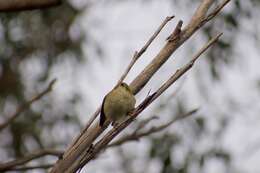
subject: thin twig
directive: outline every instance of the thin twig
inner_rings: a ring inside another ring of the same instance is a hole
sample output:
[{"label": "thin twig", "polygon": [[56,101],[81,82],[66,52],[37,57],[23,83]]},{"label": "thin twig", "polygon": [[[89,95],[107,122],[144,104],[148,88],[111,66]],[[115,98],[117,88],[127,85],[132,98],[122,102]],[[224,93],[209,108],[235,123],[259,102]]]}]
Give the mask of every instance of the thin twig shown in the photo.
[{"label": "thin twig", "polygon": [[138,126],[137,126],[135,131],[133,132],[136,133],[142,129],[153,120],[159,119],[159,117],[157,116],[152,116],[139,122]]},{"label": "thin twig", "polygon": [[167,23],[175,17],[173,16],[167,16],[160,26],[158,28],[146,43],[139,51],[135,51],[134,55],[133,56],[131,61],[125,71],[120,78],[117,84],[118,85],[123,82],[123,81],[135,63],[142,55],[147,49],[158,35]]},{"label": "thin twig", "polygon": [[67,172],[74,172],[83,166],[95,157],[96,153],[97,154],[107,146],[110,141],[114,138],[124,129],[145,109],[146,108],[156,99],[178,79],[182,76],[194,65],[195,61],[199,58],[201,54],[207,50],[211,45],[215,43],[222,34],[219,34],[213,38],[204,46],[199,50],[197,54],[191,59],[189,63],[188,63],[183,67],[178,70],[154,93],[150,96],[145,99],[139,106],[137,106],[129,118],[122,123],[120,124],[116,127],[112,129],[101,139],[91,148],[93,148],[91,152],[85,154],[85,157],[78,160],[73,164],[78,165]]},{"label": "thin twig", "polygon": [[224,1],[218,6],[204,19],[205,21],[206,22],[210,20],[216,16],[226,5],[226,4],[230,2],[230,0],[226,0]]},{"label": "thin twig", "polygon": [[113,147],[117,146],[130,141],[135,141],[141,138],[142,137],[147,136],[149,135],[163,130],[170,126],[177,121],[180,120],[184,119],[192,115],[197,112],[198,109],[195,109],[183,115],[175,117],[175,118],[168,122],[159,126],[152,127],[149,129],[143,132],[135,133],[133,133],[129,135],[124,136],[114,142],[113,142],[106,147],[106,148]]},{"label": "thin twig", "polygon": [[37,95],[35,96],[30,100],[25,103],[19,107],[18,108],[15,113],[8,118],[4,123],[0,124],[0,131],[2,130],[15,120],[19,115],[27,109],[35,102],[39,100],[44,96],[51,91],[53,86],[56,81],[56,79],[55,79],[53,80],[52,80],[46,89]]},{"label": "thin twig", "polygon": [[170,42],[176,42],[176,40],[180,39],[181,30],[183,23],[182,19],[181,21],[180,19],[176,26],[174,30],[170,36],[165,40],[168,40]]},{"label": "thin twig", "polygon": [[36,151],[21,158],[15,159],[15,160],[4,163],[0,163],[0,171],[13,170],[12,168],[22,165],[26,164],[28,162],[39,158],[44,156],[49,155],[60,157],[63,153],[65,151],[61,151],[50,149],[46,149],[42,150]]},{"label": "thin twig", "polygon": [[167,89],[182,76],[189,70],[190,70],[198,58],[211,46],[217,41],[222,34],[222,32],[214,37],[205,45],[196,53],[190,61],[190,62],[186,64],[186,65],[179,69],[163,84],[156,92],[151,95],[151,97],[144,101],[143,105],[140,105],[140,110],[137,110],[141,112],[144,109],[151,103],[156,99]]},{"label": "thin twig", "polygon": [[176,87],[175,91],[170,94],[166,99],[164,102],[164,103],[168,103],[174,98],[175,98],[178,93],[179,93],[183,86],[185,82],[185,76],[184,79],[180,81],[180,84]]}]

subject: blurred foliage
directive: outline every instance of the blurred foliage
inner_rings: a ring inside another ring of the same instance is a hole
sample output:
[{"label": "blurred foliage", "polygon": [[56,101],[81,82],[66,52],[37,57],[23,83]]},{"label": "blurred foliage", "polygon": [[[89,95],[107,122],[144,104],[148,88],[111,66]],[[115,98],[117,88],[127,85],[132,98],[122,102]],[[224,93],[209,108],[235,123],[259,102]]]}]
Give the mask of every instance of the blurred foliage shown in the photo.
[{"label": "blurred foliage", "polygon": [[[236,61],[236,57],[232,56],[234,52],[233,46],[238,41],[236,38],[240,31],[244,29],[244,26],[241,26],[241,20],[245,19],[249,20],[254,14],[255,10],[253,8],[258,9],[260,4],[260,0],[256,0],[244,1],[234,0],[232,3],[232,7],[227,11],[224,10],[214,21],[207,25],[203,29],[204,33],[209,39],[217,31],[221,31],[225,27],[225,37],[218,41],[217,45],[212,49],[209,50],[208,57],[211,72],[213,79],[220,80],[220,73],[219,75],[221,65],[228,65],[232,64],[232,62]],[[255,32],[259,32],[256,29]],[[252,9],[248,7],[253,7]]]},{"label": "blurred foliage", "polygon": [[[81,45],[83,38],[80,26],[77,25],[76,20],[84,9],[80,10],[74,7],[68,2],[64,1],[62,5],[54,8],[21,12],[5,13],[0,14],[0,106],[1,122],[8,118],[9,114],[8,108],[11,104],[12,111],[28,99],[25,93],[28,89],[37,88],[42,88],[46,87],[50,78],[52,68],[65,60],[63,55],[69,54],[65,57],[72,59],[76,62],[80,63],[82,59],[82,54]],[[75,113],[74,106],[80,98],[77,93],[71,94],[70,99],[65,101],[57,107],[57,103],[52,98],[50,93],[41,100],[36,103],[35,109],[30,108],[20,116],[1,133],[1,138],[0,147],[6,151],[2,156],[11,157],[19,157],[33,150],[52,147],[63,146],[67,143],[68,138],[64,137],[59,137],[59,126],[65,126],[68,131],[72,127],[79,128],[79,122]],[[35,75],[32,71],[32,75],[36,78],[30,78],[30,74],[23,75],[26,70],[21,64],[33,62],[35,60],[40,63],[40,67],[44,69]],[[26,83],[30,79],[30,84]],[[1,160],[6,158],[0,157]],[[34,91],[29,92],[34,93]]]},{"label": "blurred foliage", "polygon": [[[194,145],[187,147],[182,147],[185,146],[184,136],[180,134],[176,133],[165,132],[165,133],[159,136],[150,138],[152,145],[150,151],[150,159],[159,159],[162,165],[161,173],[189,173],[193,168],[195,164],[199,171],[199,172],[203,172],[205,166],[211,159],[215,159],[221,161],[227,168],[230,167],[231,155],[230,157],[229,152],[218,148],[217,145],[208,150],[202,152],[198,152],[196,147],[197,141],[201,135],[206,132],[200,129],[199,134],[195,125],[189,123],[190,128],[195,132],[194,136],[198,136],[195,140],[192,136],[192,138]],[[176,162],[175,156],[179,157],[180,152],[176,151],[181,149],[181,148],[188,151],[181,154],[184,158],[181,163]],[[187,134],[188,136],[191,134]]]},{"label": "blurred foliage", "polygon": [[172,161],[171,155],[171,151],[175,145],[176,144],[177,144],[179,140],[178,137],[173,134],[170,134],[166,133],[161,136],[157,138],[151,138],[152,146],[150,152],[150,158],[159,158],[159,160],[161,160],[163,167],[161,172],[164,173],[172,173],[176,172],[176,167],[175,169],[174,164]]}]

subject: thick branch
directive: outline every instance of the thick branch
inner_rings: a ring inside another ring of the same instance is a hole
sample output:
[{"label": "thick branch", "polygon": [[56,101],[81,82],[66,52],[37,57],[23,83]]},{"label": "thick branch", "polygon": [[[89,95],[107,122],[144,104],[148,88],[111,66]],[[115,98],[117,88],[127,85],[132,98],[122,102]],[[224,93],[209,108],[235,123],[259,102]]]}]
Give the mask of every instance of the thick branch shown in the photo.
[{"label": "thick branch", "polygon": [[222,34],[220,34],[210,40],[206,45],[202,47],[196,55],[183,67],[179,69],[154,93],[150,96],[145,99],[133,112],[128,119],[111,130],[99,141],[93,146],[92,145],[91,150],[85,150],[79,158],[73,163],[69,169],[64,172],[70,173],[71,172],[75,172],[82,167],[92,159],[102,150],[107,146],[110,141],[114,138],[133,121],[137,116],[165,91],[178,79],[182,76],[189,70],[191,69],[191,68],[202,53],[206,51],[211,45],[215,43]]},{"label": "thick branch", "polygon": [[0,163],[0,171],[14,170],[12,169],[18,166],[23,165],[30,161],[37,159],[44,156],[49,155],[60,157],[63,153],[63,151],[59,151],[51,149],[45,149],[43,150],[37,151],[30,154],[28,154],[22,158],[21,158],[11,161],[4,163]]},{"label": "thick branch", "polygon": [[[129,64],[123,74],[122,74],[120,78],[115,86],[115,87],[121,83],[122,83],[125,78],[133,66],[136,62],[143,54],[148,48],[154,40],[156,38],[167,23],[175,17],[173,16],[167,16],[160,26],[158,28],[145,44],[139,51],[135,51],[135,52]],[[90,126],[94,121],[99,114],[101,109],[101,106],[100,106],[91,117],[85,127],[80,134],[72,144],[71,146],[75,145],[78,141],[82,134],[85,133]]]},{"label": "thick branch", "polygon": [[8,118],[4,123],[0,124],[0,131],[6,127],[11,123],[23,112],[27,109],[35,102],[39,100],[44,96],[51,91],[53,86],[56,81],[56,79],[52,80],[46,89],[37,95],[33,97],[33,98],[22,105],[17,109],[15,113]]},{"label": "thick branch", "polygon": [[8,12],[19,11],[30,10],[37,9],[48,8],[54,6],[60,5],[61,4],[61,0],[0,0],[0,12]]},{"label": "thick branch", "polygon": [[[74,155],[75,156],[70,156],[69,160],[64,162],[64,164],[68,162],[72,162],[72,160],[75,160],[78,154],[80,154],[85,148],[89,147],[91,143],[88,143],[86,146],[85,142],[87,142],[90,140],[95,140],[95,138],[105,130],[108,125],[108,123],[106,123],[101,129],[97,123],[95,126],[91,131],[94,129],[98,131],[98,133],[93,133],[88,135],[88,141],[84,140],[87,138],[81,138],[83,134],[85,134],[91,125],[99,114],[101,109],[101,107],[99,107],[91,117],[87,124],[78,137],[74,140],[72,144],[64,155],[64,159],[65,161],[67,155],[68,157],[72,152]],[[166,24],[172,19],[175,17],[173,16],[169,16],[165,18],[165,19],[162,23],[154,33],[140,50],[135,52],[134,56],[133,56],[131,61],[126,69],[120,78],[116,86],[122,82],[125,78],[133,66],[136,62],[143,54],[148,48],[161,31]],[[82,147],[77,147],[80,145],[82,145]],[[66,167],[67,163],[66,165],[60,167]]]}]

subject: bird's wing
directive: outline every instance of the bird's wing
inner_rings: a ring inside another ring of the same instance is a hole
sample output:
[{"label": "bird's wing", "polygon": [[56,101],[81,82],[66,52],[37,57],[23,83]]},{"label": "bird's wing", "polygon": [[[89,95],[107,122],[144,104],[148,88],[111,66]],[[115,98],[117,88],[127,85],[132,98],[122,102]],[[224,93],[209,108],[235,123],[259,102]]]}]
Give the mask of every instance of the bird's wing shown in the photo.
[{"label": "bird's wing", "polygon": [[107,96],[105,96],[102,103],[100,117],[100,121],[99,126],[100,124],[101,128],[106,120],[106,117],[104,111],[104,105],[106,97]]}]

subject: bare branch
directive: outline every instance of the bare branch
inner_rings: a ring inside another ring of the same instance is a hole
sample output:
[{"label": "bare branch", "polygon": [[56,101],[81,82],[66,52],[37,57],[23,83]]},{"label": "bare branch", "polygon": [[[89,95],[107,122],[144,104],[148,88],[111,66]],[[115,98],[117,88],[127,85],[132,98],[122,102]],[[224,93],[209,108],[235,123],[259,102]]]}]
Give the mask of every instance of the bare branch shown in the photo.
[{"label": "bare branch", "polygon": [[211,46],[217,41],[222,34],[221,32],[220,34],[219,34],[211,39],[210,41],[199,50],[197,54],[196,53],[190,61],[190,62],[186,64],[186,65],[179,69],[163,84],[156,92],[152,94],[150,98],[149,98],[143,102],[143,105],[140,105],[140,110],[138,111],[143,111],[146,107],[156,99],[167,89],[182,76],[189,70],[190,70],[198,58]]},{"label": "bare branch", "polygon": [[19,107],[18,108],[15,113],[8,118],[4,123],[0,124],[0,131],[2,130],[15,120],[19,115],[27,109],[35,102],[39,100],[44,96],[51,91],[53,86],[56,81],[56,79],[55,79],[53,80],[52,80],[46,89],[37,95],[35,96],[30,100],[25,103]]},{"label": "bare branch", "polygon": [[[169,58],[184,42],[192,36],[193,33],[206,24],[209,20],[205,22],[204,20],[208,10],[212,4],[213,4],[214,0],[202,0],[201,4],[200,4],[192,18],[185,28],[181,31],[179,38],[180,39],[172,39],[172,41],[168,41],[161,50],[145,68],[131,83],[130,85],[133,90],[134,93],[138,93],[145,85],[158,70]],[[227,4],[226,2],[225,5]]]},{"label": "bare branch", "polygon": [[47,8],[60,5],[61,4],[61,0],[0,0],[0,12],[5,12],[22,11],[27,10],[40,9]]},{"label": "bare branch", "polygon": [[[168,41],[161,50],[145,68],[130,84],[134,92],[134,93],[138,93],[145,85],[158,70],[169,58],[177,49],[183,43],[200,27],[197,26],[201,26],[201,22],[204,18],[209,8],[212,4],[214,0],[203,0],[193,16],[191,20],[187,26],[178,34],[179,39],[170,39],[173,41]],[[179,23],[181,24],[181,20]]]},{"label": "bare branch", "polygon": [[158,116],[152,116],[150,117],[139,122],[139,123],[135,131],[133,132],[136,133],[142,129],[153,120],[158,119]]},{"label": "bare branch", "polygon": [[203,20],[206,22],[210,20],[216,16],[226,5],[226,4],[230,2],[230,0],[226,0],[224,1],[211,12],[206,18],[206,19]]},{"label": "bare branch", "polygon": [[161,131],[172,125],[174,123],[179,120],[181,120],[188,117],[192,115],[198,111],[198,109],[195,109],[189,112],[184,115],[178,116],[173,119],[170,121],[166,123],[159,126],[157,126],[150,128],[150,129],[143,132],[137,133],[133,133],[129,135],[124,136],[114,142],[113,142],[106,147],[106,148],[113,147],[117,146],[130,141],[135,141],[141,138],[142,137],[147,136],[154,133]]},{"label": "bare branch", "polygon": [[114,138],[133,121],[136,117],[166,90],[170,86],[178,79],[186,73],[193,66],[195,62],[201,54],[207,50],[211,45],[215,43],[222,34],[219,34],[210,40],[206,45],[202,47],[199,51],[185,66],[179,69],[154,93],[150,96],[145,99],[142,103],[138,105],[128,119],[123,122],[116,127],[112,129],[101,139],[93,146],[92,147],[91,152],[87,152],[88,150],[82,155],[81,154],[81,158],[76,160],[67,172],[74,172],[76,171],[82,167],[92,159],[102,150],[107,146],[110,141]]},{"label": "bare branch", "polygon": [[[110,131],[97,143],[93,145],[94,142],[107,127],[110,123],[106,121],[104,127],[101,127],[96,123],[89,127],[89,129],[83,133],[77,138],[77,142],[66,151],[63,158],[57,161],[57,162],[51,171],[52,173],[61,172],[74,172],[81,167],[97,154],[101,150],[119,133],[127,126],[131,123],[136,116],[141,112],[155,99],[164,91],[170,86],[164,84],[162,88],[151,96],[146,99],[141,105],[139,105],[132,117],[125,122],[121,124],[114,130]],[[193,33],[203,26],[206,22],[203,23],[205,17],[214,0],[202,0],[200,4],[189,23],[187,25],[180,33],[180,38],[175,40],[166,42],[166,43],[160,51],[138,76],[129,84],[134,93],[135,94],[139,92],[143,87],[159,69],[177,49],[179,47],[189,38],[193,35]],[[196,60],[197,59],[193,60],[183,68],[178,70],[171,80],[172,83],[182,76],[186,72],[191,68]],[[92,145],[94,147],[93,151],[89,149]]]},{"label": "bare branch", "polygon": [[[115,86],[115,87],[121,83],[122,83],[125,78],[133,66],[136,62],[142,55],[147,49],[158,35],[166,24],[172,19],[175,17],[173,16],[167,16],[165,19],[155,32],[142,48],[138,51],[135,51],[135,52],[131,60],[131,61],[126,69]],[[81,134],[85,132],[90,126],[94,121],[99,114],[101,109],[101,107],[99,107],[93,115],[92,115],[84,129],[81,133]],[[76,139],[72,144],[74,145],[77,141]],[[77,139],[81,136],[80,134],[78,138],[75,138]]]},{"label": "bare branch", "polygon": [[183,81],[179,81],[181,82],[177,87],[174,92],[169,95],[164,102],[167,103],[171,101],[180,91],[181,90],[183,85],[185,81],[185,79],[181,80]]},{"label": "bare branch", "polygon": [[177,24],[173,32],[166,40],[168,40],[170,42],[176,41],[180,39],[181,30],[182,24],[183,26],[183,22],[181,19]]},{"label": "bare branch", "polygon": [[[167,16],[162,23],[150,38],[145,44],[139,51],[135,51],[134,55],[131,60],[131,61],[126,69],[115,86],[115,87],[121,83],[122,83],[125,78],[133,66],[136,62],[143,54],[151,44],[161,31],[168,22],[174,18],[174,16]],[[99,114],[101,110],[101,106],[100,106],[91,117],[87,123],[85,127],[81,132],[79,136],[73,141],[69,148],[72,149],[73,149],[72,145],[73,146],[78,142],[80,138],[87,130],[97,117]]]},{"label": "bare branch", "polygon": [[158,35],[164,27],[170,20],[174,18],[174,16],[167,16],[165,19],[155,32],[142,48],[138,51],[135,52],[130,63],[125,71],[120,78],[117,84],[117,85],[123,82],[123,81],[135,63],[142,55],[147,49]]},{"label": "bare branch", "polygon": [[60,157],[63,153],[65,151],[61,151],[50,149],[46,149],[42,150],[36,151],[30,154],[28,154],[22,158],[21,158],[11,161],[4,163],[0,163],[0,171],[14,170],[12,169],[18,166],[23,165],[30,161],[37,159],[44,156],[49,155]]}]

